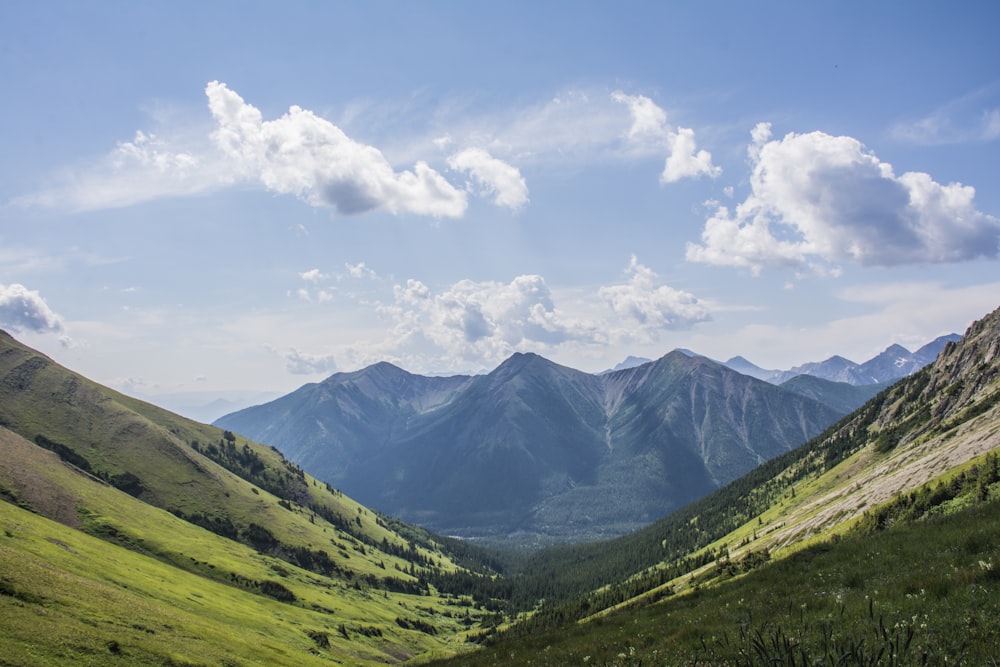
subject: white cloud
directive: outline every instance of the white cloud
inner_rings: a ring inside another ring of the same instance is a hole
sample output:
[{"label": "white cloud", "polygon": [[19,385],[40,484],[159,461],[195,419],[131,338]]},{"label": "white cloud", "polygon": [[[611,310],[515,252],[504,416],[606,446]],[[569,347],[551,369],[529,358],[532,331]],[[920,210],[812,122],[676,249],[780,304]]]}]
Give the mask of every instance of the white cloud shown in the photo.
[{"label": "white cloud", "polygon": [[300,278],[304,281],[314,283],[322,281],[329,277],[316,268],[314,268],[309,270],[299,273]]},{"label": "white cloud", "polygon": [[[379,107],[365,106],[364,114],[348,115],[353,127],[369,123],[373,133],[389,145],[384,150],[355,140],[335,124],[297,105],[271,121],[223,82],[213,81],[204,88],[213,124],[203,127],[162,127],[156,132],[140,131],[105,156],[87,166],[58,174],[53,188],[15,199],[18,205],[58,207],[79,211],[128,206],[165,197],[191,196],[241,185],[257,186],[274,193],[291,194],[316,207],[331,208],[345,216],[374,210],[441,217],[462,217],[468,208],[468,191],[454,185],[427,161],[431,155],[468,174],[476,192],[491,197],[495,204],[516,211],[528,203],[528,189],[517,164],[586,165],[664,156],[661,182],[720,174],[709,153],[696,147],[693,129],[670,126],[665,112],[648,97],[601,90],[566,90],[536,105],[502,107],[489,115],[467,115],[470,108],[453,100],[437,106],[427,135],[388,137]],[[398,123],[398,104],[393,106],[394,127],[419,125],[420,117]],[[309,232],[300,224],[294,228],[297,235]],[[413,165],[407,169],[396,169],[399,164]]]},{"label": "white cloud", "polygon": [[81,211],[127,206],[164,197],[194,195],[240,184],[257,184],[272,192],[295,195],[313,206],[332,208],[342,214],[355,214],[377,209],[438,217],[462,217],[467,207],[467,197],[424,161],[417,161],[411,170],[396,171],[379,149],[353,140],[334,124],[296,105],[276,120],[265,121],[260,111],[222,83],[213,80],[205,88],[209,108],[216,125],[210,136],[184,141],[139,131],[133,140],[120,143],[115,150],[87,168],[63,173],[60,186],[14,200],[18,205],[58,207]]},{"label": "white cloud", "polygon": [[690,261],[746,267],[757,273],[764,267],[809,268],[820,273],[836,269],[829,265],[846,261],[867,266],[890,266],[920,263],[955,262],[997,255],[1000,228],[998,220],[974,208],[974,188],[957,183],[941,185],[922,172],[908,172],[896,177],[890,164],[882,162],[854,138],[815,132],[807,134],[790,133],[781,140],[772,140],[768,123],[755,126],[749,153],[752,167],[750,195],[733,210],[721,205],[706,222],[702,235],[702,244],[688,243],[686,255]]},{"label": "white cloud", "polygon": [[348,276],[358,279],[363,279],[365,278],[374,280],[378,277],[377,273],[368,267],[364,261],[352,265],[350,262],[345,262],[345,266]]},{"label": "white cloud", "polygon": [[394,328],[389,346],[400,353],[407,349],[430,346],[453,361],[495,364],[517,351],[541,351],[575,338],[593,336],[588,328],[565,318],[555,307],[550,291],[541,275],[521,275],[508,282],[462,280],[436,294],[420,280],[409,279],[406,284],[394,286],[394,302],[381,305],[380,311],[394,320]]},{"label": "white cloud", "polygon": [[714,178],[721,174],[721,168],[712,164],[711,154],[706,150],[697,150],[693,129],[687,128],[678,128],[676,133],[671,136],[669,152],[660,180],[665,183],[671,183],[686,178],[695,178],[705,175]]},{"label": "white cloud", "polygon": [[667,125],[667,113],[647,97],[642,95],[630,96],[621,91],[616,91],[612,93],[612,100],[626,105],[629,109],[632,120],[632,124],[627,134],[629,140],[639,144],[650,142],[658,146],[670,138],[671,132]]},{"label": "white cloud", "polygon": [[223,83],[212,81],[206,88],[210,110],[218,125],[212,136],[216,145],[232,162],[238,175],[246,180],[258,181],[271,191],[295,195],[315,206],[329,206],[343,214],[356,214],[383,207],[393,213],[408,212],[422,215],[458,217],[464,214],[467,204],[466,197],[423,161],[417,162],[412,171],[397,172],[377,148],[354,141],[335,125],[307,110],[293,105],[284,116],[272,121],[264,121],[259,110],[246,102]]},{"label": "white cloud", "polygon": [[712,156],[707,150],[698,150],[693,129],[681,127],[673,128],[668,124],[666,112],[647,97],[640,95],[632,96],[616,90],[612,95],[612,99],[627,106],[631,114],[632,124],[627,133],[627,138],[633,145],[641,148],[667,151],[667,158],[659,179],[664,183],[672,183],[685,178],[697,178],[704,175],[714,178],[721,174],[721,168],[712,164]]},{"label": "white cloud", "polygon": [[308,302],[322,303],[334,300],[334,289],[321,285],[331,277],[321,272],[319,269],[315,268],[299,273],[299,277],[307,284],[297,289],[294,293],[301,299]]},{"label": "white cloud", "polygon": [[480,187],[494,196],[494,203],[499,206],[504,206],[514,211],[520,210],[528,201],[528,190],[524,179],[517,168],[490,155],[488,151],[478,148],[468,148],[448,158],[448,165],[453,169],[467,172]]},{"label": "white cloud", "polygon": [[392,329],[383,340],[357,347],[347,355],[353,360],[394,359],[411,369],[477,369],[494,367],[515,352],[534,352],[549,355],[606,349],[610,345],[659,342],[669,331],[686,330],[711,318],[712,304],[665,284],[656,273],[633,257],[626,271],[626,281],[564,298],[560,304],[542,276],[521,274],[509,282],[461,280],[439,291],[413,278],[394,286],[392,300],[379,304],[378,311],[392,322]]},{"label": "white cloud", "polygon": [[31,290],[20,284],[14,283],[9,285],[0,284],[0,325],[15,332],[28,331],[39,333],[61,333],[65,329],[61,318],[51,310],[45,301],[37,291]]},{"label": "white cloud", "polygon": [[294,348],[289,348],[284,357],[287,371],[292,374],[299,375],[328,374],[336,371],[337,367],[333,355],[315,355],[302,353]]},{"label": "white cloud", "polygon": [[626,283],[601,287],[598,294],[621,320],[610,324],[616,338],[641,342],[654,342],[664,331],[689,329],[696,324],[711,319],[711,306],[690,293],[675,289],[663,283],[655,272],[638,262],[633,254],[627,271],[628,279]]}]

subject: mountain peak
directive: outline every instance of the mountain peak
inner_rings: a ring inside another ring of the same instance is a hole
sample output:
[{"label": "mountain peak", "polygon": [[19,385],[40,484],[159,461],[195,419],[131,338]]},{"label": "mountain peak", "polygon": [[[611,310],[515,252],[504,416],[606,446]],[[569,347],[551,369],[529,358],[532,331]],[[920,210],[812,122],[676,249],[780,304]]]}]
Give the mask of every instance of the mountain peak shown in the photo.
[{"label": "mountain peak", "polygon": [[533,352],[515,352],[496,368],[491,375],[496,373],[513,371],[518,372],[525,368],[534,367],[553,367],[557,365],[553,362]]},{"label": "mountain peak", "polygon": [[364,368],[361,372],[368,374],[376,374],[388,376],[409,375],[409,372],[387,361],[381,361]]},{"label": "mountain peak", "polygon": [[629,355],[621,362],[616,365],[612,368],[596,373],[599,375],[605,375],[614,372],[634,368],[651,362],[652,360],[648,358]]}]

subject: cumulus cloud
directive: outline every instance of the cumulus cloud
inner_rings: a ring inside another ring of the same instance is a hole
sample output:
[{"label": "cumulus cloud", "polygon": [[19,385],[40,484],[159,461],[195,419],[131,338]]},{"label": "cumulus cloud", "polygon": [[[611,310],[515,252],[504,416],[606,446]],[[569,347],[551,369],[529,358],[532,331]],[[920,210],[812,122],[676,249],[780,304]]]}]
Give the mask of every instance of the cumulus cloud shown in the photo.
[{"label": "cumulus cloud", "polygon": [[329,280],[330,276],[321,272],[317,267],[309,270],[299,273],[299,277],[306,284],[293,292],[301,299],[308,302],[323,303],[334,300],[334,289],[323,284]]},{"label": "cumulus cloud", "polygon": [[276,120],[264,120],[261,112],[224,84],[213,80],[204,89],[215,127],[208,137],[165,138],[153,133],[137,132],[133,140],[119,143],[115,150],[87,168],[62,174],[60,185],[49,190],[18,198],[14,203],[27,206],[38,205],[83,210],[122,207],[159,198],[192,195],[241,184],[258,185],[274,193],[294,195],[313,206],[331,208],[342,215],[358,214],[377,209],[438,217],[462,217],[467,207],[467,196],[421,159],[410,169],[397,171],[378,148],[355,141],[334,124],[296,105]]},{"label": "cumulus cloud", "polygon": [[524,179],[517,168],[492,156],[489,152],[480,148],[468,148],[448,158],[448,165],[455,170],[467,172],[478,186],[494,197],[493,202],[499,206],[504,206],[515,211],[520,210],[528,201],[528,190]]},{"label": "cumulus cloud", "polygon": [[315,355],[302,353],[294,348],[289,348],[284,357],[287,371],[292,374],[302,375],[325,374],[335,372],[337,368],[333,355]]},{"label": "cumulus cloud", "polygon": [[627,105],[633,122],[626,135],[628,140],[636,147],[666,150],[667,156],[660,180],[664,183],[672,183],[685,178],[697,178],[703,176],[714,178],[721,174],[721,168],[712,163],[712,156],[707,150],[698,150],[693,129],[681,127],[672,128],[668,123],[666,112],[645,95],[628,95],[619,90],[612,94],[612,100]]},{"label": "cumulus cloud", "polygon": [[28,331],[39,333],[61,333],[65,329],[60,317],[52,311],[37,291],[31,290],[20,284],[14,283],[9,285],[0,284],[0,325],[15,332]]},{"label": "cumulus cloud", "polygon": [[594,333],[585,325],[568,319],[556,308],[549,288],[543,278],[537,275],[521,275],[509,282],[461,280],[436,294],[420,280],[410,279],[404,284],[395,285],[393,302],[381,305],[380,311],[394,321],[393,336],[389,346],[398,351],[413,347],[430,347],[464,362],[495,364],[517,351],[542,351],[572,339],[592,337]]},{"label": "cumulus cloud", "polygon": [[314,283],[319,282],[328,278],[328,276],[324,274],[317,268],[315,268],[299,273],[300,278],[304,281]]},{"label": "cumulus cloud", "polygon": [[347,275],[352,278],[359,279],[365,279],[365,278],[374,280],[378,277],[377,273],[366,265],[366,263],[362,261],[352,265],[350,262],[345,262],[345,267],[347,271]]},{"label": "cumulus cloud", "polygon": [[315,206],[328,206],[343,214],[356,214],[383,207],[393,213],[406,212],[433,216],[460,217],[467,207],[465,194],[455,188],[425,162],[417,162],[412,170],[397,172],[378,149],[351,139],[341,129],[310,111],[293,105],[283,117],[264,122],[261,112],[223,84],[214,80],[205,88],[210,110],[217,123],[213,138],[217,146],[232,162],[242,178],[260,182],[270,191],[295,195]]},{"label": "cumulus cloud", "polygon": [[1000,229],[997,219],[974,208],[974,188],[957,183],[942,185],[923,172],[908,172],[896,177],[891,165],[880,160],[854,138],[815,132],[804,134],[790,133],[780,140],[773,140],[767,122],[754,127],[749,153],[752,170],[750,180],[751,194],[732,210],[720,204],[706,222],[700,244],[688,243],[686,255],[690,261],[747,267],[756,273],[767,267],[809,268],[820,273],[843,261],[869,266],[891,266],[921,263],[956,262],[997,255]]},{"label": "cumulus cloud", "polygon": [[601,287],[598,294],[621,320],[615,329],[618,337],[641,342],[653,342],[663,331],[688,329],[697,324],[711,319],[711,306],[690,293],[675,289],[663,283],[657,274],[648,267],[639,263],[634,254],[626,271],[628,279],[625,283]]},{"label": "cumulus cloud", "polygon": [[392,300],[381,303],[377,310],[392,322],[391,333],[383,340],[366,346],[364,354],[352,351],[354,359],[394,358],[410,368],[454,369],[491,368],[517,351],[556,354],[562,351],[603,348],[610,344],[656,343],[670,331],[687,330],[711,318],[713,306],[689,293],[670,287],[652,270],[632,256],[623,282],[602,287],[594,291],[563,293],[559,299],[541,275],[519,275],[509,282],[461,280],[439,291],[414,278],[394,286]]}]

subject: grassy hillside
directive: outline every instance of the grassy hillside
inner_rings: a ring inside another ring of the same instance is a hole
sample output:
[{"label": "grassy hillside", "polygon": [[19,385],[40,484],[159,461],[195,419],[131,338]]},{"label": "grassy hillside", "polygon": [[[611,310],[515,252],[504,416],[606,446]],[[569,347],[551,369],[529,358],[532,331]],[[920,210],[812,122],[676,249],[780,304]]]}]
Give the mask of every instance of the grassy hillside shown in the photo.
[{"label": "grassy hillside", "polygon": [[1000,547],[995,538],[1000,532],[1000,491],[995,484],[991,490],[994,500],[962,509],[947,510],[916,523],[903,522],[873,535],[855,532],[838,539],[820,541],[787,557],[761,566],[727,559],[714,563],[703,573],[701,585],[666,601],[510,640],[440,663],[466,667],[513,665],[587,665],[649,667],[664,665],[995,665],[1000,638]]},{"label": "grassy hillside", "polygon": [[[195,423],[90,382],[4,335],[0,337],[0,492],[4,536],[0,586],[0,664],[103,664],[108,656],[127,656],[121,664],[226,664],[210,656],[245,655],[232,663],[301,664],[307,655],[353,664],[392,662],[445,649],[484,613],[468,600],[440,594],[426,582],[431,575],[466,572],[467,548],[373,513],[289,463],[278,452],[210,426]],[[145,609],[152,633],[132,628],[134,609]],[[259,628],[267,642],[240,628]],[[231,648],[235,639],[247,647]]]},{"label": "grassy hillside", "polygon": [[[76,531],[10,504],[1,503],[0,518],[0,665],[234,665],[241,664],[298,665],[382,663],[440,649],[444,643],[434,636],[400,627],[394,618],[425,619],[443,634],[457,631],[456,622],[445,626],[439,619],[445,611],[439,601],[352,589],[209,534],[197,534],[189,525],[166,514],[157,518],[157,531],[187,551],[158,555],[158,536],[129,538],[141,542],[151,555],[144,555]],[[195,567],[179,567],[175,561],[187,557]]]}]

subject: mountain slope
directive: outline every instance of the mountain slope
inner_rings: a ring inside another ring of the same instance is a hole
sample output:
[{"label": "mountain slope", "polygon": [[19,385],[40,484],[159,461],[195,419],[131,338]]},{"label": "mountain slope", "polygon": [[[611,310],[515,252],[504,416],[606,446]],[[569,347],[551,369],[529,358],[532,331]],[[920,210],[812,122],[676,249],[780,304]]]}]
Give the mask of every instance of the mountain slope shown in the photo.
[{"label": "mountain slope", "polygon": [[383,362],[352,373],[338,373],[319,383],[305,385],[292,393],[260,406],[245,409],[217,420],[216,425],[239,424],[238,430],[258,441],[273,444],[281,443],[283,453],[324,480],[346,490],[362,485],[351,483],[355,471],[339,462],[368,459],[384,443],[394,440],[414,418],[446,405],[475,379],[469,376],[427,377],[411,374],[390,364]]},{"label": "mountain slope", "polygon": [[[596,376],[564,367],[532,354],[515,354],[490,374],[476,377],[423,378],[383,364],[309,385],[277,401],[226,416],[215,424],[270,444],[366,504],[448,534],[496,537],[512,534],[576,541],[627,533],[704,494],[775,455],[797,446],[842,415],[814,400],[738,374],[704,358],[675,352],[655,362]],[[393,380],[374,382],[388,372]]]},{"label": "mountain slope", "polygon": [[845,414],[852,412],[883,390],[886,385],[877,383],[861,385],[854,385],[842,382],[835,382],[810,375],[797,375],[779,385],[783,388],[814,399]]},{"label": "mountain slope", "polygon": [[1000,497],[1000,308],[970,327],[962,341],[948,343],[932,365],[888,388],[808,444],[766,462],[735,481],[642,530],[615,540],[537,552],[519,569],[514,600],[528,600],[542,595],[554,603],[508,634],[520,636],[612,609],[669,598],[733,576],[768,561],[779,560],[812,545],[836,539],[856,528],[875,532],[907,517],[931,516]]},{"label": "mountain slope", "polygon": [[1000,576],[996,570],[1000,549],[991,537],[1000,532],[1000,499],[976,502],[942,516],[898,523],[874,534],[850,533],[838,539],[819,541],[787,557],[776,558],[758,551],[754,557],[715,559],[698,574],[698,588],[674,595],[668,589],[659,592],[660,601],[633,605],[614,613],[542,629],[515,631],[477,651],[432,664],[459,667],[504,667],[512,664],[551,667],[587,664],[637,667],[644,665],[921,665],[995,665],[1000,639]]},{"label": "mountain slope", "polygon": [[[468,549],[382,517],[306,474],[274,450],[210,426],[199,424],[96,385],[0,332],[0,500],[5,539],[0,545],[0,654],[23,665],[40,635],[30,619],[40,614],[52,620],[44,628],[59,637],[63,624],[75,634],[62,645],[40,642],[62,660],[98,663],[121,654],[120,664],[203,663],[202,653],[225,660],[226,646],[243,625],[263,628],[259,622],[242,620],[242,608],[282,618],[280,639],[243,649],[243,659],[261,663],[306,664],[313,654],[328,660],[383,663],[441,648],[466,626],[447,601],[429,588],[425,580],[430,574],[469,572],[455,562],[469,557]],[[151,644],[129,628],[130,605],[149,610],[147,618],[185,618],[176,629],[154,624]],[[100,607],[103,631],[88,635],[87,617]],[[117,647],[88,658],[100,636]],[[74,590],[47,589],[41,572]],[[194,643],[183,629],[203,626]],[[472,622],[480,613],[469,607],[462,613]],[[155,601],[137,604],[136,594]]]}]

